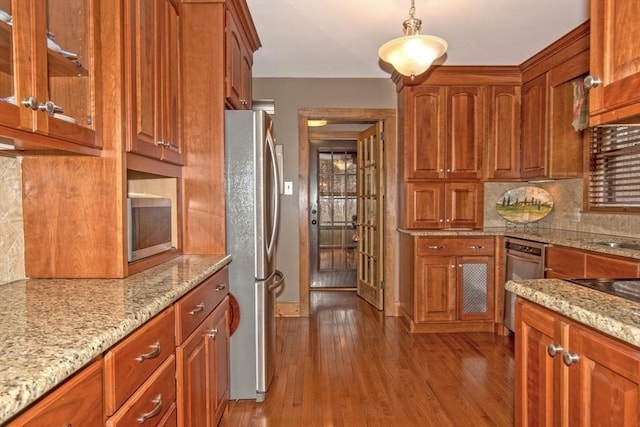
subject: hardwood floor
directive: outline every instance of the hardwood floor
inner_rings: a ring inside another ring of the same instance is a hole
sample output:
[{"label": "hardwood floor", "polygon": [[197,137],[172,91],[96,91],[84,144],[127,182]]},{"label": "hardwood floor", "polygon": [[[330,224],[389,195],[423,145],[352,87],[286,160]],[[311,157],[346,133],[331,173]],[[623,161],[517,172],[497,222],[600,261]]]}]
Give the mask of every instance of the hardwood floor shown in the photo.
[{"label": "hardwood floor", "polygon": [[386,318],[351,292],[311,292],[311,314],[309,318],[281,318],[277,320],[279,358],[275,377],[265,402],[245,401],[230,402],[230,408],[220,426],[254,426],[258,427],[289,426],[346,426],[350,427],[365,426],[512,426],[514,422],[513,408],[514,376],[513,339],[485,333],[429,334],[408,334],[397,318]]}]

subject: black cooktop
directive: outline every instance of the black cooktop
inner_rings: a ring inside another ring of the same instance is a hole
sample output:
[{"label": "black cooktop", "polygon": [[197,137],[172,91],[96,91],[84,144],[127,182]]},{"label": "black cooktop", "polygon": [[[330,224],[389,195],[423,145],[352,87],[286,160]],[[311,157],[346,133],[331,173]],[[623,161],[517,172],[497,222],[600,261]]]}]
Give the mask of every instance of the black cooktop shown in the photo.
[{"label": "black cooktop", "polygon": [[570,282],[609,294],[640,303],[640,278],[610,278],[605,279],[601,278],[587,278],[585,279],[568,279]]}]

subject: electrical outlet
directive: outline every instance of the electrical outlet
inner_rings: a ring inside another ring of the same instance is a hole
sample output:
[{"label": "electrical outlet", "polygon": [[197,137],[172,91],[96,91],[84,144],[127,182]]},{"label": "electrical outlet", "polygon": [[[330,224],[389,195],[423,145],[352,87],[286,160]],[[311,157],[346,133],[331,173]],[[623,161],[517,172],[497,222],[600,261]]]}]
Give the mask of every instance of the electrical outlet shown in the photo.
[{"label": "electrical outlet", "polygon": [[293,186],[292,182],[288,181],[285,181],[284,184],[284,195],[292,195],[293,193]]}]

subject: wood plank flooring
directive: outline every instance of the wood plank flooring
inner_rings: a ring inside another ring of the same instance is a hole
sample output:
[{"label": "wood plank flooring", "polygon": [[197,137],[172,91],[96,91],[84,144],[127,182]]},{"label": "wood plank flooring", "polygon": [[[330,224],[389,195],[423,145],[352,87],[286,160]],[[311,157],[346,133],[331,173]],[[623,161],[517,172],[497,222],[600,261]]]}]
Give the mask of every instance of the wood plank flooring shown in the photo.
[{"label": "wood plank flooring", "polygon": [[351,292],[311,292],[311,314],[309,318],[281,318],[277,319],[278,359],[276,374],[265,402],[245,401],[232,401],[220,426],[254,426],[258,427],[289,426],[349,426],[422,426],[514,426],[513,389],[514,374],[513,339],[485,333],[429,334],[408,334],[397,318],[385,317]]}]

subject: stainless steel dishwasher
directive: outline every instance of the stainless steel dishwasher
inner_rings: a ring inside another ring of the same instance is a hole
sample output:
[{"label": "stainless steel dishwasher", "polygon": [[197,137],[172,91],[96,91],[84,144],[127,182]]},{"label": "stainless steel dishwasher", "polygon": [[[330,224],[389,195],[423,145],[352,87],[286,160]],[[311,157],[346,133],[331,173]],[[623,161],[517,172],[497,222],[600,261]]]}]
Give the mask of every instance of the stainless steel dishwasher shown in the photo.
[{"label": "stainless steel dishwasher", "polygon": [[[547,244],[528,240],[506,237],[505,240],[505,282],[511,280],[523,280],[544,278],[545,258]],[[513,332],[515,329],[515,304],[516,294],[505,290],[504,301],[504,308],[503,325]]]}]

